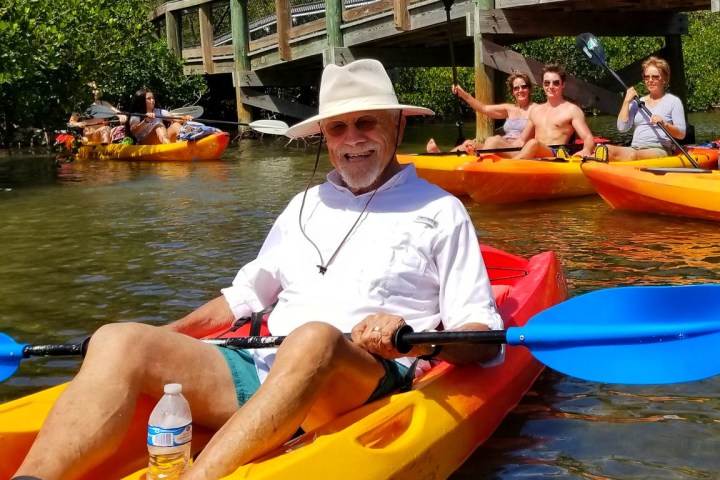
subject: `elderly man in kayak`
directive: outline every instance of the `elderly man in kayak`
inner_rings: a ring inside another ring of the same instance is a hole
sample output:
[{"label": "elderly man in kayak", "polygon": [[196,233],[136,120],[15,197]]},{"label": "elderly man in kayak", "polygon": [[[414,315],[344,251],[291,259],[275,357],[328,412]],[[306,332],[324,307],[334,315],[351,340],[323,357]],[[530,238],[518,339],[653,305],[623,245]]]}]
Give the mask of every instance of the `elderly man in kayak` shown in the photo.
[{"label": "elderly man in kayak", "polygon": [[[546,96],[546,102],[531,107],[528,116],[528,122],[520,137],[514,144],[523,148],[511,157],[520,159],[531,158],[554,157],[558,154],[557,150],[549,145],[559,145],[568,144],[575,133],[583,141],[583,148],[572,156],[593,156],[595,147],[594,137],[586,122],[583,111],[576,105],[564,99],[563,93],[566,83],[566,73],[558,64],[547,64],[542,71],[543,75],[542,86]],[[497,148],[492,137],[486,141],[483,148],[488,149]]]},{"label": "elderly man in kayak", "polygon": [[[429,109],[400,104],[382,64],[374,60],[359,60],[342,67],[330,65],[324,70],[320,91],[319,114],[290,128],[287,136],[296,137],[319,134],[325,137],[333,169],[324,183],[297,195],[275,222],[256,259],[244,266],[223,294],[178,321],[162,327],[128,323],[108,324],[94,334],[81,370],[59,398],[17,475],[35,476],[47,480],[77,477],[117,449],[130,421],[138,397],[145,393],[159,399],[166,383],[181,383],[196,424],[218,430],[183,479],[216,479],[274,449],[292,437],[300,427],[309,430],[359,406],[400,389],[411,379],[413,357],[436,355],[452,363],[497,362],[503,356],[498,346],[451,345],[441,351],[432,345],[415,346],[407,355],[396,351],[391,338],[406,323],[416,330],[482,330],[502,328],[472,222],[459,200],[418,177],[412,165],[401,166],[395,156],[408,116],[433,114]],[[273,335],[288,335],[279,349],[244,351],[215,347],[192,338],[231,328],[237,320],[276,303],[266,326]],[[351,330],[352,342],[342,334]]]}]

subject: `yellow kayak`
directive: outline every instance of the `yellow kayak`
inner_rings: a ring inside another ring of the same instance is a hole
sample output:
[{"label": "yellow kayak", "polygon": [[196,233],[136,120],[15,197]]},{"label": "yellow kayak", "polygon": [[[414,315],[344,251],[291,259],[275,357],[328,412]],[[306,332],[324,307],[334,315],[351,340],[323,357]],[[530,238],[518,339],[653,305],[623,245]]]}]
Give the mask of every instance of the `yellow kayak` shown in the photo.
[{"label": "yellow kayak", "polygon": [[[227,478],[236,479],[334,478],[351,479],[425,478],[440,479],[449,477],[493,432],[523,397],[544,367],[525,348],[508,346],[504,363],[486,369],[477,365],[459,367],[442,362],[415,383],[411,391],[393,395],[365,405],[287,443],[275,452],[239,468]],[[527,260],[483,245],[483,256],[491,278],[496,300],[507,327],[522,326],[535,314],[566,299],[567,288],[558,260],[552,252],[542,253]],[[24,456],[54,401],[64,386],[59,386],[0,405],[0,478],[10,478]],[[112,458],[81,478],[86,479],[144,479],[148,456],[145,443],[147,420],[155,401],[144,398],[136,411],[130,431]],[[212,433],[195,424],[192,445],[193,453],[200,451],[209,440]]]},{"label": "yellow kayak", "polygon": [[77,154],[80,158],[104,160],[151,161],[206,161],[217,160],[228,146],[229,136],[226,132],[212,134],[195,141],[189,140],[166,144],[152,145],[129,145],[118,143],[105,145],[97,144],[85,144],[80,147]]}]

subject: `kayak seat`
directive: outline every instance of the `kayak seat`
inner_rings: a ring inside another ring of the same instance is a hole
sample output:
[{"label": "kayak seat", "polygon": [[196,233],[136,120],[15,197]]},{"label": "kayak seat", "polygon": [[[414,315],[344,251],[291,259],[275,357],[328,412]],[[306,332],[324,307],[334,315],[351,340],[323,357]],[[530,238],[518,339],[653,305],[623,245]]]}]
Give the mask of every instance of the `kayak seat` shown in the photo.
[{"label": "kayak seat", "polygon": [[492,285],[493,295],[498,306],[508,297],[512,287],[508,285]]}]

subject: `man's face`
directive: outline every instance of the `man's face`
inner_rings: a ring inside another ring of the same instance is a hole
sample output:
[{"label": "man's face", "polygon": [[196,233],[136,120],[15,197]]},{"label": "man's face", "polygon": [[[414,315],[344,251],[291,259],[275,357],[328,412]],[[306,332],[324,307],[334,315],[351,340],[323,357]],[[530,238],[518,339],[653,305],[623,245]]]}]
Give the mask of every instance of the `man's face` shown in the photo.
[{"label": "man's face", "polygon": [[562,81],[560,75],[554,72],[546,72],[543,76],[543,88],[545,93],[548,98],[557,97],[562,97],[563,90],[565,86],[565,82]]},{"label": "man's face", "polygon": [[330,161],[351,191],[357,194],[366,192],[378,187],[378,181],[392,158],[396,146],[399,142],[398,135],[398,122],[404,122],[399,111],[375,111],[355,112],[330,118],[320,124],[327,141]]}]

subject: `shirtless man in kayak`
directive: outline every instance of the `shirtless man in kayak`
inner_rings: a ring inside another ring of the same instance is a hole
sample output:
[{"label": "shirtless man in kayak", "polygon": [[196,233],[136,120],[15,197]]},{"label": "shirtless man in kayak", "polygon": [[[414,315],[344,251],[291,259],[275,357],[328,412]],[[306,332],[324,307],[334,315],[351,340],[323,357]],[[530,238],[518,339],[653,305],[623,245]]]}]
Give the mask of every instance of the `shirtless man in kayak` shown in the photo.
[{"label": "shirtless man in kayak", "polygon": [[[543,70],[543,81],[542,85],[547,98],[546,103],[535,105],[531,108],[528,117],[528,124],[515,144],[523,147],[512,158],[520,159],[527,158],[556,157],[557,151],[548,145],[568,144],[575,133],[583,142],[583,148],[572,156],[593,156],[595,145],[594,137],[586,122],[584,113],[578,106],[568,101],[562,96],[566,83],[566,74],[562,68],[555,64],[548,64]],[[484,148],[498,148],[491,143],[486,142]]]},{"label": "shirtless man in kayak", "polygon": [[[324,183],[297,195],[275,222],[256,259],[244,266],[223,294],[176,322],[162,327],[131,322],[104,325],[92,337],[81,370],[57,401],[17,474],[49,480],[76,478],[114,453],[127,430],[139,395],[161,398],[164,383],[181,383],[196,424],[218,431],[182,479],[218,479],[286,442],[299,428],[312,429],[344,413],[393,392],[412,381],[412,357],[437,355],[452,363],[501,362],[503,351],[496,346],[448,345],[441,350],[429,345],[418,345],[405,355],[393,347],[392,336],[406,324],[417,330],[485,330],[502,328],[472,222],[459,199],[417,177],[414,165],[400,166],[395,155],[409,115],[432,115],[429,109],[399,104],[386,70],[376,60],[359,60],[342,67],[330,65],[324,71],[320,89],[319,114],[290,128],[287,135],[293,138],[320,134],[326,138],[330,160],[335,168]],[[242,351],[213,346],[190,337],[229,329],[240,319],[277,302],[266,325],[273,335],[288,335],[279,348]],[[351,330],[352,342],[342,334]]]}]

